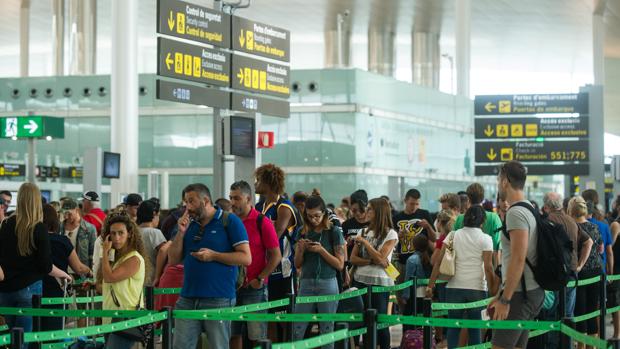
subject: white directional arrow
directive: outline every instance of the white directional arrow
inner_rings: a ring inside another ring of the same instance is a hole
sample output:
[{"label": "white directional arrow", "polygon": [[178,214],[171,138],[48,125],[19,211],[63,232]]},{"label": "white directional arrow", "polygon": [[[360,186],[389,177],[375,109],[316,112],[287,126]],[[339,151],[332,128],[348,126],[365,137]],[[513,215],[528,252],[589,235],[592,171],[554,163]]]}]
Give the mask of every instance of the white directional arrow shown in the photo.
[{"label": "white directional arrow", "polygon": [[39,125],[33,120],[29,120],[29,124],[25,125],[24,124],[24,129],[29,130],[29,133],[32,134],[38,129]]}]

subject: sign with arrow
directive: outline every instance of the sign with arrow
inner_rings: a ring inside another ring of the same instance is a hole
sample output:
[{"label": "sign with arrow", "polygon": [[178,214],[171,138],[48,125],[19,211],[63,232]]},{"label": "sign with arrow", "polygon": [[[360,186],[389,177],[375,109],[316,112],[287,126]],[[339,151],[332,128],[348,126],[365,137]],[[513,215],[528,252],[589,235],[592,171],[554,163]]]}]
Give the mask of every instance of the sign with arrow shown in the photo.
[{"label": "sign with arrow", "polygon": [[[560,174],[573,175],[587,175],[589,172],[589,167],[588,163],[568,164],[564,164],[560,166],[554,166],[538,164],[529,164],[525,164],[528,175],[556,175]],[[499,171],[499,165],[481,165],[475,167],[475,176],[497,176]]]},{"label": "sign with arrow", "polygon": [[474,109],[475,115],[489,115],[544,114],[575,113],[582,115],[588,114],[588,97],[587,93],[579,93],[577,94],[538,94],[516,95],[480,95],[475,97],[474,104]]},{"label": "sign with arrow", "polygon": [[228,87],[230,83],[230,54],[222,51],[162,38],[158,38],[158,69],[157,74],[162,76],[197,82],[212,85]]},{"label": "sign with arrow", "polygon": [[210,106],[210,107],[227,109],[230,108],[230,93],[216,88],[212,88],[201,86],[191,85],[191,84],[160,80],[156,80],[156,96],[158,99],[190,104]]},{"label": "sign with arrow", "polygon": [[18,116],[14,117],[6,117],[0,118],[0,138],[40,138],[49,137],[58,139],[59,138],[64,138],[64,118],[60,118],[44,116]]},{"label": "sign with arrow", "polygon": [[233,50],[247,53],[286,62],[290,62],[290,31],[280,28],[239,17],[234,16],[232,19],[232,46]]},{"label": "sign with arrow", "polygon": [[269,98],[256,95],[236,92],[232,92],[231,110],[250,112],[256,112],[272,116],[288,118],[290,115],[290,103],[286,100]]},{"label": "sign with arrow", "polygon": [[589,137],[588,117],[547,117],[543,118],[475,118],[475,139],[517,138],[536,138],[540,137],[549,138],[578,137]]},{"label": "sign with arrow", "polygon": [[585,162],[589,161],[588,140],[570,141],[546,141],[542,142],[528,141],[504,141],[476,142],[475,151],[475,160],[478,163],[503,162],[514,160],[522,162],[548,162],[552,161],[575,162]]},{"label": "sign with arrow", "polygon": [[230,15],[204,7],[177,0],[157,0],[157,33],[205,43],[224,48],[230,48]]},{"label": "sign with arrow", "polygon": [[264,61],[243,56],[234,55],[232,65],[232,70],[234,77],[232,80],[231,88],[236,89],[279,97],[288,98],[290,94],[290,67],[283,65]]}]

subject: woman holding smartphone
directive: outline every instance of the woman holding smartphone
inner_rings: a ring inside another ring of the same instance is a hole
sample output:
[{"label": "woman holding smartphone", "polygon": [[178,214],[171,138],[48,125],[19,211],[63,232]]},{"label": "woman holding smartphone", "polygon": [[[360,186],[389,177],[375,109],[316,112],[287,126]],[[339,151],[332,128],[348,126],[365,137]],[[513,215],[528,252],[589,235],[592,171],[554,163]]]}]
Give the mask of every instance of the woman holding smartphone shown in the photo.
[{"label": "woman holding smartphone", "polygon": [[[386,269],[390,264],[394,248],[398,240],[398,234],[392,227],[391,209],[388,202],[382,198],[371,199],[365,213],[370,225],[357,235],[351,256],[351,263],[358,268],[354,274],[354,286],[360,288],[375,286],[394,286],[394,279],[387,274]],[[389,293],[373,293],[371,301],[373,306],[379,314],[387,314]],[[389,328],[378,330],[378,341],[381,349],[390,349],[390,337]]]},{"label": "woman holding smartphone", "polygon": [[[101,268],[103,277],[103,310],[134,310],[144,307],[144,300],[143,289],[148,266],[147,260],[139,228],[126,212],[122,211],[109,216],[104,223],[103,232],[103,248]],[[106,348],[123,349],[131,349],[136,342],[115,333],[111,333],[106,341]],[[115,253],[115,262],[110,262],[109,253],[113,249]],[[111,319],[107,318],[103,323],[109,323]]]},{"label": "woman holding smartphone", "polygon": [[[301,276],[298,295],[303,296],[334,295],[338,294],[337,271],[343,268],[345,254],[344,249],[345,244],[341,229],[331,224],[324,201],[321,197],[312,195],[308,198],[305,204],[304,222],[304,237],[296,243],[295,265],[297,269],[301,269]],[[295,313],[336,313],[338,302],[334,302],[327,302],[304,304],[296,304]],[[303,339],[308,323],[296,323],[294,327],[294,340]],[[333,332],[333,322],[320,322],[320,334]],[[322,346],[329,349],[333,348],[333,344]]]}]

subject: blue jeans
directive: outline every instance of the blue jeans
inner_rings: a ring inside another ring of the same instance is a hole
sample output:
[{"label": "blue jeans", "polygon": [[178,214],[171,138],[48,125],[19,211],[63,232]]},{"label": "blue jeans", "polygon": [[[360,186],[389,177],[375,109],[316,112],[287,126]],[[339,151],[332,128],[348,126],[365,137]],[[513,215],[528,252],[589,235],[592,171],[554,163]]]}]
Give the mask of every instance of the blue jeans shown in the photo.
[{"label": "blue jeans", "polygon": [[[566,288],[566,306],[565,304],[567,317],[571,317],[570,318],[574,317],[574,313],[576,301],[576,287],[569,287],[571,288]],[[560,315],[563,316],[563,314]]]},{"label": "blue jeans", "polygon": [[[387,310],[389,301],[389,292],[385,292],[381,293],[372,293],[371,300],[371,308],[366,303],[366,297],[363,297],[364,303],[364,309],[372,308],[377,310],[377,314],[387,314]],[[378,346],[382,349],[390,349],[391,344],[390,333],[389,328],[385,328],[377,331],[377,336]],[[368,285],[358,282],[354,282],[354,286],[360,289],[370,287],[373,285]]]},{"label": "blue jeans", "polygon": [[[42,295],[42,281],[36,281],[36,282],[20,290],[12,292],[0,292],[0,307],[32,308],[32,295]],[[20,327],[24,329],[24,332],[32,332],[32,317],[6,315],[4,317],[9,328]]]},{"label": "blue jeans", "polygon": [[137,342],[131,340],[121,336],[112,333],[107,336],[107,337],[105,341],[105,348],[108,349],[131,349]]},{"label": "blue jeans", "polygon": [[[299,296],[334,295],[339,293],[337,279],[332,277],[331,279],[301,279],[298,292]],[[305,314],[316,313],[336,313],[338,302],[328,302],[297,304],[295,306],[295,313],[301,313]],[[293,340],[295,341],[303,339],[308,323],[295,323],[294,326]],[[319,322],[320,330],[321,334],[333,332],[334,322]],[[332,343],[321,347],[327,349],[332,349],[334,345]]]},{"label": "blue jeans", "polygon": [[[231,331],[230,321],[215,321],[179,319],[178,318],[175,321],[175,329],[173,339],[173,348],[178,349],[195,348],[199,337],[202,332],[206,333],[209,344],[209,348],[228,348]],[[214,309],[229,307],[235,306],[235,299],[221,298],[190,298],[180,297],[176,304],[175,310],[191,310]]]},{"label": "blue jeans", "polygon": [[[465,303],[478,301],[487,298],[487,292],[485,291],[466,289],[452,288],[446,288],[446,303]],[[481,320],[481,312],[483,308],[471,308],[473,309],[453,310],[448,310],[448,317],[451,319],[464,319]],[[448,328],[447,332],[448,340],[448,348],[454,348],[458,347],[460,328]],[[469,340],[468,345],[475,345],[481,343],[481,336],[480,329],[468,329]]]},{"label": "blue jeans", "polygon": [[[267,337],[267,324],[263,322],[248,322],[236,321],[232,323],[232,331],[233,335],[238,335],[243,336],[244,332],[244,327],[247,327],[248,338],[253,341],[264,339]],[[267,286],[264,286],[258,289],[255,289],[250,286],[246,288],[242,288],[237,291],[236,306],[256,304],[257,303],[262,303],[267,301]],[[266,313],[267,310],[255,312],[253,313]]]}]

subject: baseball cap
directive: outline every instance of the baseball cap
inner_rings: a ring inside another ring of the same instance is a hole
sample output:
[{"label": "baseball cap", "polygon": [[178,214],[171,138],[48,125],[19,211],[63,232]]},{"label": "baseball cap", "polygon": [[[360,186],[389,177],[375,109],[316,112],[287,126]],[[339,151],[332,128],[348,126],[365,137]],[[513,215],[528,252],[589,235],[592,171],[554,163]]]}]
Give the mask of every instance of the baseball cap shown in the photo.
[{"label": "baseball cap", "polygon": [[64,200],[63,200],[60,212],[63,213],[67,211],[75,209],[78,207],[78,203],[73,199],[72,198],[68,198]]},{"label": "baseball cap", "polygon": [[88,191],[83,194],[82,197],[83,200],[87,200],[95,202],[99,202],[99,196],[96,192],[92,191]]},{"label": "baseball cap", "polygon": [[143,200],[141,196],[139,194],[135,193],[128,194],[125,198],[123,203],[126,205],[131,206],[138,206]]}]

